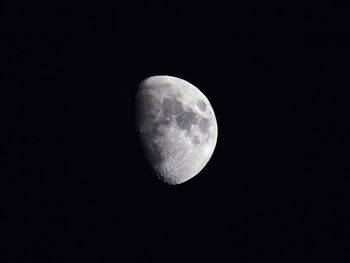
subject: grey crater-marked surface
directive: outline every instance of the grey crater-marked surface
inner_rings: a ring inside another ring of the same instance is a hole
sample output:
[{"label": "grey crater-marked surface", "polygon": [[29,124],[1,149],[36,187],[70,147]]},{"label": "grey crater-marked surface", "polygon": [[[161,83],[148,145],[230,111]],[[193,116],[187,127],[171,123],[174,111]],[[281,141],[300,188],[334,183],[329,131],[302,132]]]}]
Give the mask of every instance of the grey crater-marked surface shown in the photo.
[{"label": "grey crater-marked surface", "polygon": [[215,115],[212,107],[209,101],[201,91],[190,83],[182,79],[169,76],[152,76],[142,81],[136,95],[136,126],[146,156],[150,164],[160,179],[169,184],[180,184],[190,179],[200,172],[205,166],[213,154],[216,145],[218,129]]}]

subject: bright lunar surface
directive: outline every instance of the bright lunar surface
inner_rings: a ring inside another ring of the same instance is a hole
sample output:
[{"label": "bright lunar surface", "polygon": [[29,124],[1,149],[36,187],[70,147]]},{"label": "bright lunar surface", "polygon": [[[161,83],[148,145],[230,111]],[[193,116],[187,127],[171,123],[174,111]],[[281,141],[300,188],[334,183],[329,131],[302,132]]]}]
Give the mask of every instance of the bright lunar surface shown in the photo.
[{"label": "bright lunar surface", "polygon": [[142,81],[136,95],[136,127],[139,134],[146,157],[160,179],[169,184],[180,184],[190,179],[200,172],[208,162],[212,155],[216,145],[218,128],[215,115],[212,107],[209,101],[200,90],[188,82],[179,78],[168,76],[152,76]]}]

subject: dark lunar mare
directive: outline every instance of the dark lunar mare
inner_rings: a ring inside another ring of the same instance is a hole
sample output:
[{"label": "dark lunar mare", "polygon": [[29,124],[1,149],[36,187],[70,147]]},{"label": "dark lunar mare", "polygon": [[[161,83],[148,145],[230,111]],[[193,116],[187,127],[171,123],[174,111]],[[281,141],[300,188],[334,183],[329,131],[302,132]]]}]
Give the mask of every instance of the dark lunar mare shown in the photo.
[{"label": "dark lunar mare", "polygon": [[201,118],[200,123],[199,121],[199,126],[200,130],[204,133],[208,131],[209,127],[209,120],[205,118]]},{"label": "dark lunar mare", "polygon": [[163,110],[165,115],[175,115],[179,114],[182,110],[183,109],[182,104],[181,102],[175,99],[172,99],[167,98],[163,99]]},{"label": "dark lunar mare", "polygon": [[197,103],[198,106],[200,110],[204,112],[205,111],[206,111],[207,106],[205,102],[201,100],[200,99]]},{"label": "dark lunar mare", "polygon": [[192,141],[193,144],[198,144],[196,145],[200,144],[200,140],[199,140],[198,136],[194,136],[191,141]]},{"label": "dark lunar mare", "polygon": [[190,131],[192,125],[197,124],[198,122],[197,114],[190,109],[186,111],[182,111],[176,118],[176,122],[179,127],[188,131]]}]

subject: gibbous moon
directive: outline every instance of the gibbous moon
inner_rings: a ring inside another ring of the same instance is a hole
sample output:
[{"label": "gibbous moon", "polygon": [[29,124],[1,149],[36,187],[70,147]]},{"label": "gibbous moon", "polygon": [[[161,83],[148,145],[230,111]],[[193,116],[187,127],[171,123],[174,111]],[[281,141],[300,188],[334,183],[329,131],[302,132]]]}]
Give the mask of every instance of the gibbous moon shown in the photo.
[{"label": "gibbous moon", "polygon": [[212,155],[216,146],[218,129],[215,115],[212,107],[209,101],[206,97],[200,90],[190,83],[182,79],[169,76],[152,76],[142,81],[136,94],[136,126],[147,160],[160,179],[169,184],[176,185],[184,182],[190,179],[196,175],[205,167]]}]

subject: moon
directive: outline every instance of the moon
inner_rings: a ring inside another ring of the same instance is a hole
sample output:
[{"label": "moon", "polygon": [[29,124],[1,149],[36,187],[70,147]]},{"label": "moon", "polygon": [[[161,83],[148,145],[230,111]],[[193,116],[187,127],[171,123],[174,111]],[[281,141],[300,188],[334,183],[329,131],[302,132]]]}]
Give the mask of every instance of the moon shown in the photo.
[{"label": "moon", "polygon": [[140,84],[136,94],[136,100],[135,104],[136,108],[136,127],[146,158],[158,177],[164,182],[171,185],[176,185],[187,181],[199,173],[206,165],[210,159],[214,151],[216,144],[218,131],[216,118],[212,107],[209,101],[206,97],[200,90],[190,83],[182,79],[175,77],[163,75],[147,77]]}]

